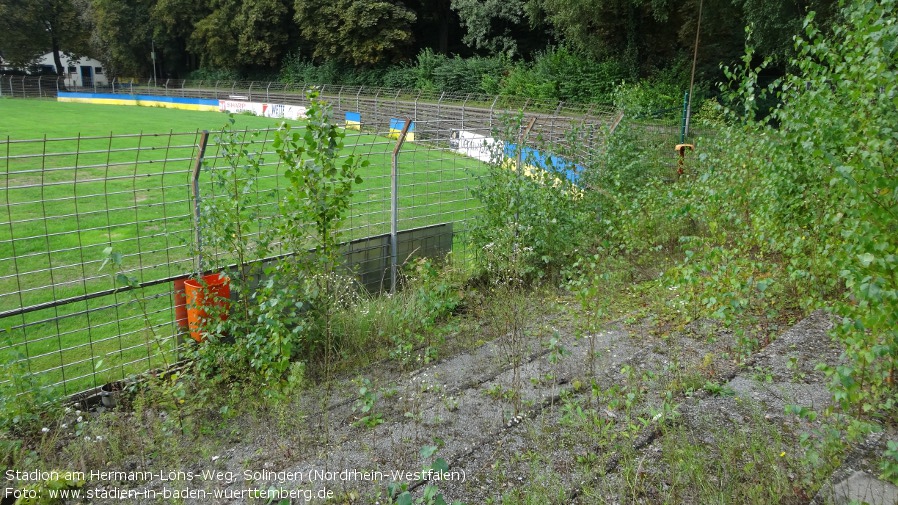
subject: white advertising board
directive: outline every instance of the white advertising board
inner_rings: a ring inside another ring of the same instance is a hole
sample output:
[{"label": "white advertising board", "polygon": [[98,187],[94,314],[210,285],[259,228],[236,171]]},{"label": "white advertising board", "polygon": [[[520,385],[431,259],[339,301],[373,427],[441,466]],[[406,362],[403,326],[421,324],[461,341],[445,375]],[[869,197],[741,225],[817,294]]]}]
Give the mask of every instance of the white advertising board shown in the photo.
[{"label": "white advertising board", "polygon": [[250,112],[256,116],[289,119],[293,120],[302,119],[306,117],[307,108],[303,106],[293,105],[274,104],[231,100],[219,100],[219,110],[223,112],[239,113]]},{"label": "white advertising board", "polygon": [[450,145],[454,151],[466,156],[477,159],[484,162],[490,162],[497,154],[502,157],[503,149],[502,141],[497,141],[496,139],[465,130],[452,130],[450,134]]}]

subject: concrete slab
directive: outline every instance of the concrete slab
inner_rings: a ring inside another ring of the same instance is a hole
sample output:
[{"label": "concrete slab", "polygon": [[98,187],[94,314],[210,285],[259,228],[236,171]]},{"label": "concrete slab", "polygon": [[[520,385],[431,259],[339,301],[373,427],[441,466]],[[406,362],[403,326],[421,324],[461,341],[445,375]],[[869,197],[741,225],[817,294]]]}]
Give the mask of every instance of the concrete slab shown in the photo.
[{"label": "concrete slab", "polygon": [[852,503],[875,505],[898,505],[898,487],[890,483],[883,481],[864,471],[856,471],[829,489],[821,490],[822,498],[822,503],[831,503],[835,505],[845,505]]}]

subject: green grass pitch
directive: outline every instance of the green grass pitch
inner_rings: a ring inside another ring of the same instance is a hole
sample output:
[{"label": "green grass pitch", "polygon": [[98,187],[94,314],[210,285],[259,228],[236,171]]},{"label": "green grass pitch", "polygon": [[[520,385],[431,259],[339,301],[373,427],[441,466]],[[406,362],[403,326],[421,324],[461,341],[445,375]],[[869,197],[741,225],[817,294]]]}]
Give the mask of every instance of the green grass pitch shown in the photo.
[{"label": "green grass pitch", "polygon": [[[100,105],[32,100],[0,99],[0,195],[0,312],[111,288],[109,272],[99,270],[103,249],[110,244],[125,255],[125,263],[143,282],[191,272],[193,262],[188,250],[191,237],[189,172],[194,160],[197,130],[219,130],[228,120],[227,114],[131,106]],[[61,393],[71,393],[160,364],[153,348],[155,339],[133,305],[120,304],[129,297],[122,293],[1,319],[0,363],[28,358],[22,366],[44,384],[67,382]],[[400,156],[400,229],[463,219],[478,205],[470,196],[471,174],[481,171],[482,163],[421,143],[406,143]],[[371,164],[361,173],[364,181],[355,194],[347,225],[347,239],[389,232],[390,156],[396,141],[384,137],[348,131],[345,151],[365,156]],[[158,332],[165,336],[174,331],[170,283],[142,290]],[[259,134],[266,165],[262,188],[272,191],[271,208],[275,212],[279,167],[270,147],[271,131]],[[235,129],[271,129],[281,120],[237,115]],[[216,165],[217,147],[211,144],[206,154],[207,165]],[[208,189],[208,174],[201,179]],[[23,142],[47,138],[46,142]]]}]

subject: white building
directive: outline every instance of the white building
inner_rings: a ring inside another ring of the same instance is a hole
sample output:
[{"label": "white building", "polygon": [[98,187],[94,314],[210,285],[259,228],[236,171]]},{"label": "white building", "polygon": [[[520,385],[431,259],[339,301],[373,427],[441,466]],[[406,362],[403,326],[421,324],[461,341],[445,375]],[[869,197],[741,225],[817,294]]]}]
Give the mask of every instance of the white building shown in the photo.
[{"label": "white building", "polygon": [[[95,59],[87,57],[82,57],[78,59],[72,59],[61,53],[60,58],[63,66],[65,83],[66,87],[91,87],[95,85],[108,85],[109,82],[106,76],[102,63]],[[43,55],[36,60],[35,65],[55,74],[56,70],[53,53],[51,52]]]}]

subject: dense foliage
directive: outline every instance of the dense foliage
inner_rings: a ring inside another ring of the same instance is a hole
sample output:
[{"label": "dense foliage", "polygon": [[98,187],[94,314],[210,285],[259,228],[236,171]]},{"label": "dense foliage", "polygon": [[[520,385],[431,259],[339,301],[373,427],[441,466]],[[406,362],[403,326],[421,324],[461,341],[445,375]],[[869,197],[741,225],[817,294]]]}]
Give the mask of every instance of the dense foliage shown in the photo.
[{"label": "dense foliage", "polygon": [[[672,305],[682,319],[713,316],[730,323],[751,323],[738,333],[738,355],[748,355],[775,336],[783,315],[825,307],[837,316],[836,335],[844,350],[845,364],[828,370],[839,407],[859,420],[894,422],[896,412],[898,368],[898,192],[895,154],[898,150],[896,99],[898,92],[898,27],[893,18],[895,0],[855,2],[843,12],[844,20],[828,38],[810,15],[805,24],[806,35],[795,41],[794,71],[768,89],[758,85],[760,71],[750,50],[740,70],[728,71],[738,89],[726,118],[717,117],[717,136],[702,141],[683,178],[673,183],[651,167],[631,136],[614,134],[602,168],[590,180],[612,250],[639,256],[663,251],[679,260],[664,276],[676,298]],[[757,119],[757,103],[774,89],[780,105],[763,119]]]},{"label": "dense foliage", "polygon": [[[466,87],[494,91],[497,81],[509,80],[506,90],[542,96],[551,93],[580,100],[597,90],[555,91],[544,78],[547,65],[566,69],[552,73],[554,81],[576,87],[586,81],[633,80],[672,66],[692,53],[701,2],[703,39],[698,56],[699,77],[712,80],[719,78],[719,63],[735,61],[744,45],[743,26],[753,24],[760,53],[784,61],[801,20],[809,10],[817,10],[820,18],[831,19],[832,1],[818,0],[785,4],[768,0],[725,2],[693,0],[680,3],[627,0],[510,0],[504,1],[438,0],[328,1],[314,0],[44,0],[38,2],[0,0],[0,53],[6,62],[19,66],[50,50],[99,57],[112,77],[149,76],[154,71],[151,53],[155,48],[158,76],[187,77],[193,71],[228,71],[244,77],[270,76],[297,62],[339,66],[371,74],[361,77],[341,73],[339,83],[360,78],[380,85],[407,84],[408,68],[427,74],[432,55],[474,57],[474,80]],[[509,64],[514,61],[536,61],[533,67]],[[492,81],[480,84],[488,72]],[[463,69],[462,63],[447,68]]]},{"label": "dense foliage", "polygon": [[[239,300],[227,321],[211,322],[210,340],[214,344],[230,335],[244,335],[234,346],[211,345],[202,349],[200,362],[213,367],[227,362],[231,367],[250,369],[264,381],[276,382],[289,370],[293,359],[327,356],[336,345],[333,341],[332,320],[340,295],[351,283],[338,273],[340,228],[355,187],[361,180],[356,171],[369,163],[357,156],[340,156],[345,133],[334,120],[330,106],[319,101],[315,92],[309,92],[308,124],[302,129],[295,129],[285,123],[276,133],[272,146],[284,167],[285,195],[280,201],[265,203],[277,205],[278,213],[272,218],[263,220],[259,210],[261,202],[258,189],[261,158],[253,135],[222,128],[218,139],[228,163],[219,167],[208,167],[219,187],[228,197],[207,199],[203,225],[212,233],[207,247],[217,252],[224,263],[217,267],[227,270],[226,263],[235,260],[240,267],[227,272]],[[314,251],[309,253],[278,258],[263,265],[249,263],[250,259],[270,256],[279,246],[292,251]]]},{"label": "dense foliage", "polygon": [[504,144],[493,145],[492,161],[473,194],[483,203],[483,212],[476,217],[470,234],[481,268],[488,276],[526,281],[547,277],[558,272],[562,266],[570,262],[579,245],[585,240],[591,230],[589,224],[591,214],[584,205],[580,190],[564,175],[567,167],[555,166],[549,161],[544,169],[535,167],[536,163],[534,150],[521,147],[534,144],[521,133],[522,124],[519,118],[507,118],[502,129],[495,134]]},{"label": "dense foliage", "polygon": [[[796,38],[791,73],[769,86],[758,85],[765,63],[759,65],[750,46],[739,68],[726,70],[735,91],[721,110],[707,105],[696,120],[714,128],[715,135],[698,139],[697,154],[688,156],[679,175],[669,154],[661,164],[647,138],[657,138],[657,132],[635,120],[620,125],[579,182],[586,192],[564,194],[545,172],[535,181],[498,163],[480,187],[485,212],[473,235],[482,252],[481,265],[492,275],[533,278],[580,257],[568,273],[585,309],[600,315],[599,294],[617,278],[644,269],[663,286],[666,307],[654,309],[650,317],[679,325],[710,317],[722,321],[735,337],[726,358],[742,363],[776,338],[792,322],[813,310],[824,309],[834,315],[833,335],[843,352],[839,366],[817,365],[830,377],[835,403],[823,414],[835,414],[817,439],[803,438],[809,463],[825,468],[830,448],[882,424],[894,429],[898,405],[898,177],[895,154],[898,150],[898,25],[893,18],[896,0],[868,0],[847,6],[831,37],[822,32],[813,14],[804,21],[805,36]],[[889,479],[896,475],[894,444],[881,468]],[[779,105],[769,113],[759,110],[759,104],[773,92]],[[788,410],[812,420],[820,414],[799,405]],[[514,127],[504,138],[514,141]]]}]

